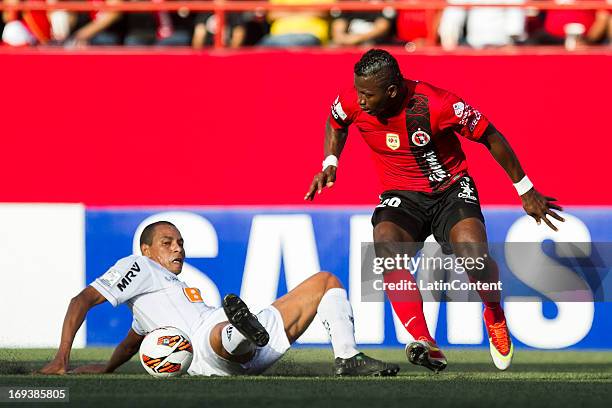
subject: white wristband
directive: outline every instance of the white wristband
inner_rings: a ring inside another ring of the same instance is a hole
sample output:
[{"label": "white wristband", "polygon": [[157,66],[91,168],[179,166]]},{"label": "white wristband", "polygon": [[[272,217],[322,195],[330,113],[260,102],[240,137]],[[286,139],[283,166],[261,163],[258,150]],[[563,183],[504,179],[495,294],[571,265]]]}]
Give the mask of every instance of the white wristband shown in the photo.
[{"label": "white wristband", "polygon": [[326,159],[322,162],[323,172],[327,167],[332,166],[338,167],[338,158],[334,155],[330,155],[325,158]]},{"label": "white wristband", "polygon": [[513,184],[518,193],[519,196],[521,196],[529,191],[534,187],[532,183],[526,175],[518,182]]}]

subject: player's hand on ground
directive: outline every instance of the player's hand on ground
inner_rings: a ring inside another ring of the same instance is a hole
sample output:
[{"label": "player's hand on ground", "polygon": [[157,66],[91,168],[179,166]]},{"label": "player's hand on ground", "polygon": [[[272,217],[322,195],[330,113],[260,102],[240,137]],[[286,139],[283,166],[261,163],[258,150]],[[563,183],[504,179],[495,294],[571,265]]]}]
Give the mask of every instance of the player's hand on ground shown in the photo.
[{"label": "player's hand on ground", "polygon": [[75,368],[75,369],[68,372],[70,374],[101,374],[106,373],[106,364],[88,364],[86,365],[80,366]]},{"label": "player's hand on ground", "polygon": [[320,172],[315,175],[309,189],[304,198],[304,200],[313,200],[315,196],[315,192],[319,194],[321,193],[324,187],[331,188],[334,184],[336,180],[336,173],[337,167],[330,165]]},{"label": "player's hand on ground", "polygon": [[558,231],[558,228],[546,217],[549,216],[564,223],[565,219],[552,210],[562,211],[562,207],[552,202],[557,201],[556,198],[545,196],[541,194],[533,188],[531,190],[521,196],[523,207],[527,214],[534,218],[539,226],[543,220],[553,231]]},{"label": "player's hand on ground", "polygon": [[63,361],[56,359],[54,359],[37,372],[40,374],[50,375],[59,374],[66,374],[67,368],[67,367]]}]

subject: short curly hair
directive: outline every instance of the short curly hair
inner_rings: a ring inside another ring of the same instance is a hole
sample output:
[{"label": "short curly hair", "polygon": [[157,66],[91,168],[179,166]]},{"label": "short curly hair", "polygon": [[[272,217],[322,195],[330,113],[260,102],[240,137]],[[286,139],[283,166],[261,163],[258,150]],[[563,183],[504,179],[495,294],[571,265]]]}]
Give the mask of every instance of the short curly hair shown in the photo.
[{"label": "short curly hair", "polygon": [[166,221],[158,221],[153,223],[146,226],[141,234],[140,239],[140,245],[152,245],[154,233],[156,228],[163,225],[170,226],[176,228],[176,226],[170,222]]},{"label": "short curly hair", "polygon": [[387,51],[380,49],[371,49],[364,54],[354,67],[354,74],[361,77],[377,77],[377,79],[381,80],[382,85],[387,86],[393,85],[400,86],[404,79],[399,67],[397,60],[389,53]]}]

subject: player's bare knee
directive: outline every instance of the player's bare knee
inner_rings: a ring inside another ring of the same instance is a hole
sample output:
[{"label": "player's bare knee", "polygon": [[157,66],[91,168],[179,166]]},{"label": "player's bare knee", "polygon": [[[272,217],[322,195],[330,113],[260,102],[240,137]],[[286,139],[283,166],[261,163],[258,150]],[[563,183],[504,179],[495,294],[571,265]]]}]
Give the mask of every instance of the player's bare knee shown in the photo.
[{"label": "player's bare knee", "polygon": [[484,257],[485,258],[489,256],[486,246],[481,243],[461,243],[453,246],[453,250],[454,254],[458,257],[475,259]]},{"label": "player's bare knee", "polygon": [[217,342],[220,342],[222,330],[229,323],[228,321],[224,321],[215,325],[210,332],[209,338],[212,345],[213,341]]},{"label": "player's bare knee", "polygon": [[322,271],[317,274],[318,278],[322,280],[324,283],[324,291],[326,291],[333,288],[343,288],[343,286],[341,282],[338,278],[337,276],[330,272],[324,271]]},{"label": "player's bare knee", "polygon": [[481,257],[488,257],[488,245],[486,241],[486,237],[482,237],[480,234],[470,233],[470,231],[466,231],[465,233],[455,234],[455,236],[452,240],[452,245],[453,251],[457,256],[474,258]]},{"label": "player's bare knee", "polygon": [[325,271],[321,271],[309,278],[317,282],[317,286],[318,286],[322,289],[321,295],[331,288],[342,287],[342,285],[340,281],[333,273]]},{"label": "player's bare knee", "polygon": [[497,270],[497,266],[494,260],[491,256],[488,250],[488,245],[485,243],[472,241],[474,242],[463,242],[452,246],[456,257],[463,259],[463,264],[467,274],[473,279],[488,281],[492,274]]},{"label": "player's bare knee", "polygon": [[229,353],[225,351],[222,345],[221,337],[222,333],[222,329],[229,323],[225,321],[215,325],[211,330],[209,336],[209,343],[214,352],[218,355],[226,359],[230,357]]}]

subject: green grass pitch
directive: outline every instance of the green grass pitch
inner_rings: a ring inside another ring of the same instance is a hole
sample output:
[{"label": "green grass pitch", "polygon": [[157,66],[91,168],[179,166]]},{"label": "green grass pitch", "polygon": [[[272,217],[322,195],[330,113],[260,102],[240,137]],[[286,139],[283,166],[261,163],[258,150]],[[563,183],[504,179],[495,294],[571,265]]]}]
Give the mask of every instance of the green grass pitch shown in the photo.
[{"label": "green grass pitch", "polygon": [[[499,372],[493,366],[486,350],[448,350],[449,368],[438,375],[407,363],[402,349],[365,349],[370,356],[400,363],[402,369],[397,378],[333,378],[332,373],[332,353],[327,349],[310,349],[302,348],[291,351],[263,376],[222,378],[186,377],[165,380],[155,379],[146,374],[135,358],[113,375],[89,375],[43,376],[30,374],[54,355],[52,349],[18,350],[0,349],[0,386],[61,386],[70,388],[70,405],[109,407],[159,406],[168,407],[189,406],[222,408],[229,407],[386,407],[520,407],[612,407],[612,352],[576,352],[572,351],[550,352],[517,350],[512,368],[506,372]],[[113,350],[105,348],[90,348],[72,351],[72,365],[105,361]],[[43,406],[67,406],[47,403]]]}]

